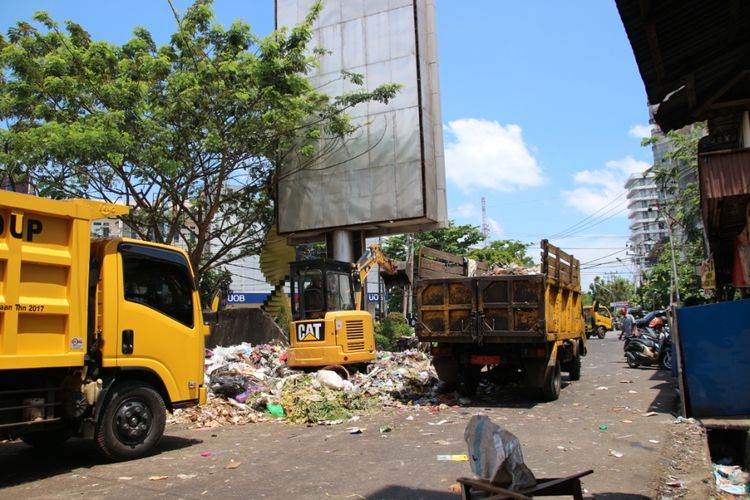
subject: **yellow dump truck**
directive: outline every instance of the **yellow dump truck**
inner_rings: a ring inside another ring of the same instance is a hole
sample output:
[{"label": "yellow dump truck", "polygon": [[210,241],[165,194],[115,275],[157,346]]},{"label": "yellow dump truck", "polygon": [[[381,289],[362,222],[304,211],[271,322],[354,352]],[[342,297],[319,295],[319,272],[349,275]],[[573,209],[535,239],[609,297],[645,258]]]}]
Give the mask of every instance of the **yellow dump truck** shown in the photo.
[{"label": "yellow dump truck", "polygon": [[162,438],[168,411],[205,402],[206,390],[203,384],[205,327],[190,262],[183,251],[168,246],[121,238],[91,240],[91,221],[126,213],[129,208],[86,200],[52,200],[0,190],[0,439],[19,438],[34,446],[58,445],[73,435],[93,439],[101,453],[113,460],[131,459],[150,453]]},{"label": "yellow dump truck", "polygon": [[560,395],[562,371],[568,372],[570,380],[578,380],[581,375],[581,357],[586,354],[586,339],[581,306],[580,265],[577,259],[543,240],[541,244],[541,272],[528,274],[515,272],[496,274],[470,265],[461,258],[426,248],[420,250],[418,280],[415,287],[418,316],[416,331],[420,341],[430,343],[433,362],[440,379],[466,395],[474,394],[481,377],[486,376],[499,383],[519,381],[539,392],[545,400],[556,400]]},{"label": "yellow dump truck", "polygon": [[583,306],[583,313],[585,324],[586,337],[589,338],[595,333],[600,339],[604,339],[607,332],[613,330],[613,318],[611,312],[606,306],[602,305],[597,301],[594,301],[593,306]]}]

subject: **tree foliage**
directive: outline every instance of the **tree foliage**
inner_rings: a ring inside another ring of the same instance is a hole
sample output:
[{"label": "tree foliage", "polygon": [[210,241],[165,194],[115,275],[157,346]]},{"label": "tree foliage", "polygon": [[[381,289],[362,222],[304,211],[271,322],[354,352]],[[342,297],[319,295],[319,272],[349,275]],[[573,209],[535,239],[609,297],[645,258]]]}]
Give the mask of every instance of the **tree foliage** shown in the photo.
[{"label": "tree foliage", "polygon": [[599,303],[609,306],[609,303],[623,301],[634,302],[635,296],[635,286],[629,281],[621,276],[609,275],[604,277],[596,276],[589,286],[589,293],[593,301],[599,301]]},{"label": "tree foliage", "polygon": [[[698,148],[700,139],[706,134],[704,123],[697,123],[686,129],[670,132],[665,136],[670,142],[671,146],[660,163],[654,164],[649,171],[653,176],[658,189],[664,198],[658,209],[659,218],[667,224],[671,232],[671,242],[674,246],[680,296],[683,300],[688,297],[703,297],[697,270],[706,256],[701,220],[700,195],[698,184]],[[644,275],[644,283],[638,291],[642,303],[651,307],[663,308],[670,304],[670,292],[674,279],[670,241],[663,241],[656,251],[656,264]],[[644,144],[655,144],[661,139],[658,135],[644,141]]]},{"label": "tree foliage", "polygon": [[[40,27],[19,21],[0,42],[0,163],[10,181],[27,182],[43,197],[82,197],[127,203],[134,208],[123,220],[141,238],[167,244],[180,242],[186,246],[198,275],[247,255],[257,254],[273,218],[277,169],[291,155],[306,156],[312,163],[318,154],[340,146],[355,129],[345,112],[355,105],[372,100],[388,102],[398,90],[398,84],[385,84],[371,91],[360,89],[334,99],[313,89],[305,75],[316,63],[320,50],[308,50],[312,25],[322,6],[317,2],[303,23],[290,29],[282,28],[262,40],[251,32],[250,26],[238,20],[226,28],[214,22],[211,0],[198,0],[182,15],[175,14],[177,29],[168,44],[158,47],[147,30],[135,27],[131,40],[120,46],[92,39],[82,26],[68,20],[62,28],[43,11],[33,17]],[[345,72],[341,77],[361,86],[362,76]]]},{"label": "tree foliage", "polygon": [[[655,163],[647,172],[652,175],[659,191],[664,198],[663,203],[658,207],[660,216],[665,222],[678,225],[686,240],[701,240],[703,236],[701,229],[700,195],[697,181],[698,163],[698,148],[699,142],[706,132],[705,125],[697,122],[686,129],[669,131],[666,136],[671,146],[659,163]],[[644,145],[654,144],[662,140],[662,136],[655,135],[643,141]]]},{"label": "tree foliage", "polygon": [[[665,308],[670,305],[670,292],[673,281],[673,273],[670,247],[667,241],[658,249],[657,262],[644,274],[643,283],[637,292],[641,303],[644,307],[658,309]],[[680,297],[683,301],[688,298],[703,298],[703,292],[701,287],[700,278],[696,271],[696,266],[704,257],[704,253],[701,240],[694,241],[676,242],[675,254],[682,256],[676,259],[676,263]]]},{"label": "tree foliage", "polygon": [[484,241],[485,237],[477,226],[467,225],[456,225],[454,221],[448,221],[448,228],[407,235],[397,235],[388,238],[383,247],[384,252],[395,260],[406,261],[409,247],[412,246],[414,255],[418,254],[420,248],[425,246],[460,256],[468,256],[473,246],[480,242]]}]

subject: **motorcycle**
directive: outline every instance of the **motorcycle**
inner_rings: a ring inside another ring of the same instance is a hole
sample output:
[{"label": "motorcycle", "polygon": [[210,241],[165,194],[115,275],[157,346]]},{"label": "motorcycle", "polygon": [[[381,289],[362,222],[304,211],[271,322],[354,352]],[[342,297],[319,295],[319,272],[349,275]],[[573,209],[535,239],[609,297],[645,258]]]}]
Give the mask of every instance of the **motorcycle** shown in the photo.
[{"label": "motorcycle", "polygon": [[641,366],[658,365],[665,369],[671,369],[672,363],[672,355],[671,336],[666,328],[658,332],[648,326],[643,328],[638,328],[638,336],[630,336],[626,337],[624,345],[625,358],[629,367],[634,368]]}]

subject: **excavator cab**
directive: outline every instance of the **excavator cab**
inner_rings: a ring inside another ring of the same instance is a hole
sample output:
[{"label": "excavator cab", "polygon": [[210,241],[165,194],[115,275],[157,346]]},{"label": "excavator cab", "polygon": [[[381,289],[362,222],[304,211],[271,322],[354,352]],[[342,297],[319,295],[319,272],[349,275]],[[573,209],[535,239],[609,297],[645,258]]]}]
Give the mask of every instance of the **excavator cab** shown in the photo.
[{"label": "excavator cab", "polygon": [[292,315],[294,320],[320,319],[325,317],[326,312],[331,311],[355,310],[355,299],[351,264],[327,259],[310,260],[290,263],[292,304]]}]

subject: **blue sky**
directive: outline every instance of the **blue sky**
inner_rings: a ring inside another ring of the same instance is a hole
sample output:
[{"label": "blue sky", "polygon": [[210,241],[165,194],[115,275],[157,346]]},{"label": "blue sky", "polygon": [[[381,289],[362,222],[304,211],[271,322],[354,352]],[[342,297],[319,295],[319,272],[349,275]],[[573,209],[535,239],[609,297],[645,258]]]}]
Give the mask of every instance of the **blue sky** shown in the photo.
[{"label": "blue sky", "polygon": [[[542,237],[578,256],[583,264],[584,287],[596,275],[614,271],[631,280],[633,273],[625,248],[628,236],[628,221],[622,185],[629,174],[647,168],[651,161],[651,149],[640,147],[640,138],[649,131],[645,91],[613,0],[577,0],[573,2],[489,0],[437,0],[438,37],[443,119],[445,135],[449,217],[458,223],[481,226],[481,197],[485,197],[492,239],[514,239],[536,243],[529,252],[538,255],[536,244]],[[130,0],[126,2],[106,2],[99,0],[6,0],[0,13],[0,28],[4,34],[16,20],[31,20],[32,12],[45,9],[57,22],[69,19],[81,24],[95,38],[123,44],[137,24],[150,30],[160,44],[174,31],[174,18],[166,0]],[[274,28],[274,0],[215,0],[217,21],[227,24],[239,17],[250,24],[254,32],[265,36]],[[183,12],[189,1],[175,0],[174,7]]]}]

